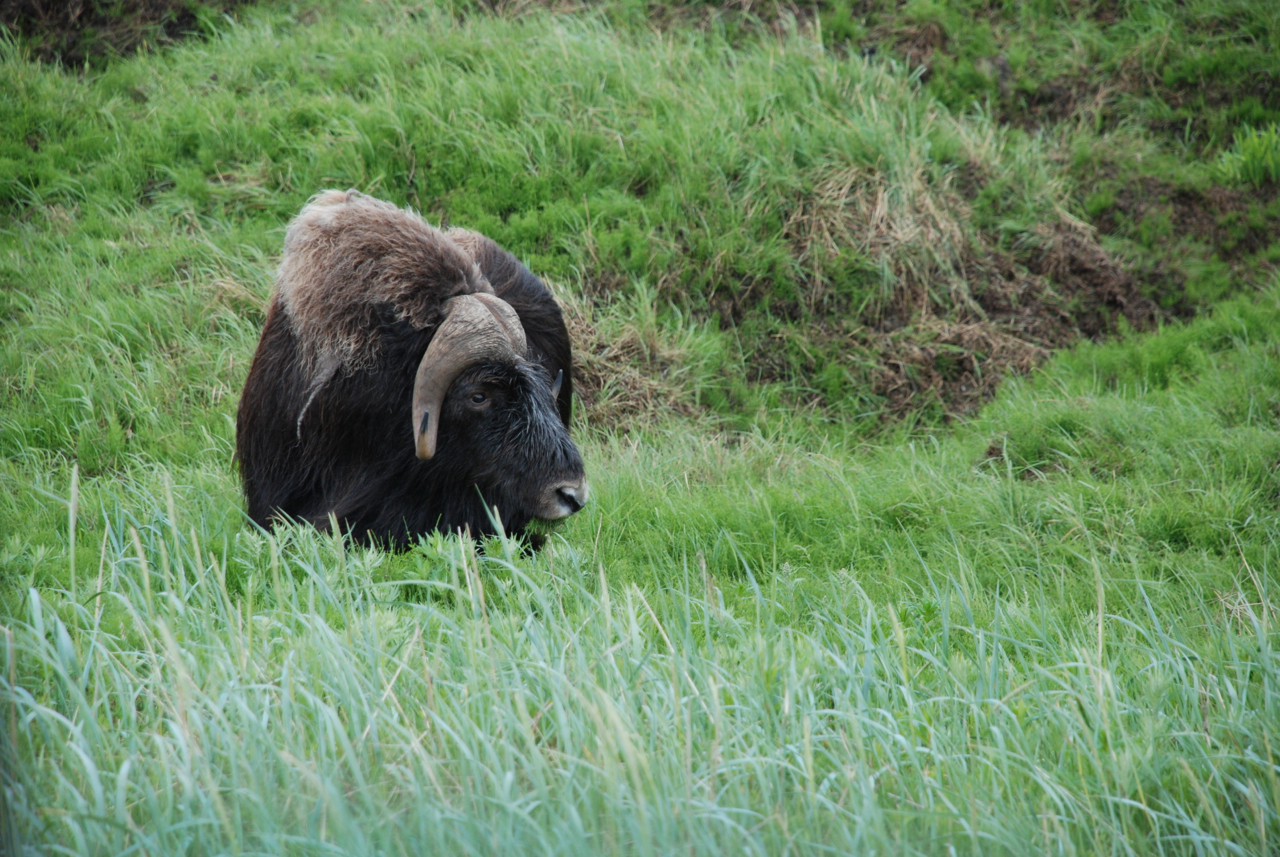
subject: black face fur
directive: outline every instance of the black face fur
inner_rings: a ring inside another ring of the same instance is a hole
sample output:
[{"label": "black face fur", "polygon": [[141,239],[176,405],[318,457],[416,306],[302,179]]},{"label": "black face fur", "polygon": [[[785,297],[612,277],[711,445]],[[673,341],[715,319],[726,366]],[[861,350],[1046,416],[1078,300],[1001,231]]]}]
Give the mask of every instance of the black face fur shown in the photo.
[{"label": "black face fur", "polygon": [[[541,366],[519,359],[513,363],[484,362],[467,370],[455,380],[445,398],[436,456],[446,483],[475,485],[472,494],[491,509],[496,507],[503,527],[509,531],[521,531],[535,518],[557,518],[577,511],[581,505],[574,496],[558,491],[558,486],[583,480],[583,463],[557,411],[548,374]],[[468,515],[473,532],[491,529],[483,505]],[[483,528],[473,518],[476,513],[486,517]]]}]

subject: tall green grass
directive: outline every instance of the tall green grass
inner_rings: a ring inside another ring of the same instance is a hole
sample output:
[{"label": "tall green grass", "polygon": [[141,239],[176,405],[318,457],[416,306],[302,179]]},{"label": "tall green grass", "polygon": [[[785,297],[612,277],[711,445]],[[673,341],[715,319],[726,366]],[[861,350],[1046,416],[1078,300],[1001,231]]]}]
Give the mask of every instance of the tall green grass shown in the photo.
[{"label": "tall green grass", "polygon": [[[490,235],[544,275],[608,297],[643,279],[665,303],[745,323],[748,345],[791,319],[833,312],[837,318],[875,317],[910,289],[929,290],[947,306],[972,300],[967,261],[980,231],[1012,240],[1062,218],[1062,187],[1040,142],[1007,135],[981,114],[958,118],[924,97],[902,70],[830,54],[817,41],[794,35],[735,46],[720,32],[614,30],[603,15],[454,18],[448,6],[393,5],[388,9],[338,3],[321,6],[307,26],[282,9],[267,9],[207,43],[117,63],[84,81],[25,61],[11,45],[0,62],[0,81],[15,96],[0,107],[0,205],[36,221],[17,225],[28,243],[51,206],[66,214],[70,233],[135,247],[117,216],[191,234],[192,242],[178,253],[207,260],[206,240],[231,253],[239,241],[275,253],[279,227],[317,188],[353,186]],[[998,218],[975,224],[955,188],[959,167],[972,164],[1005,191]],[[16,285],[20,277],[11,261],[4,278]]]},{"label": "tall green grass", "polygon": [[42,502],[63,531],[79,515],[74,569],[65,543],[42,546],[12,583],[1,684],[9,758],[6,796],[23,842],[69,853],[356,853],[706,853],[737,852],[1248,854],[1268,853],[1279,835],[1276,601],[1280,293],[1259,304],[1238,302],[1191,326],[1064,356],[1034,383],[1010,386],[997,404],[956,436],[876,449],[817,439],[798,423],[779,433],[717,438],[681,427],[624,442],[601,433],[585,442],[598,497],[535,557],[500,539],[483,546],[436,537],[401,557],[356,548],[304,528],[267,536],[224,518],[236,494],[229,474],[177,485],[159,468],[78,482],[74,514],[66,482]]},{"label": "tall green grass", "polygon": [[1125,561],[1095,556],[1096,612],[1064,611],[1044,594],[983,589],[971,575],[937,576],[915,602],[876,604],[851,580],[832,579],[827,598],[808,598],[785,577],[754,583],[754,595],[727,603],[715,580],[691,564],[670,568],[660,590],[610,581],[608,571],[565,543],[533,562],[441,542],[418,555],[409,581],[380,579],[384,557],[302,533],[279,541],[247,534],[213,551],[157,510],[153,526],[108,535],[80,600],[33,590],[5,638],[5,665],[19,684],[6,686],[12,776],[8,794],[23,837],[64,853],[721,853],[980,853],[1263,854],[1274,845],[1278,824],[1276,615],[1266,574],[1241,566],[1238,597],[1225,617],[1212,601],[1163,619],[1148,597],[1107,601],[1102,575],[1147,573]]},{"label": "tall green grass", "polygon": [[1269,127],[1260,129],[1246,128],[1238,135],[1231,149],[1223,153],[1219,160],[1219,168],[1230,181],[1259,187],[1280,184],[1280,125],[1274,124]]}]

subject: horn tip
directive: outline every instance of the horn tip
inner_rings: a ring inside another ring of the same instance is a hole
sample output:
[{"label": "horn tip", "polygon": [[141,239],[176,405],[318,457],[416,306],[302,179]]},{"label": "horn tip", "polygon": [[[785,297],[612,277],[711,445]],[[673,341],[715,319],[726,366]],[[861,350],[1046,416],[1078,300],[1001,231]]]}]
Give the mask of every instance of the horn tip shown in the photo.
[{"label": "horn tip", "polygon": [[415,449],[418,459],[429,460],[434,456],[435,436],[428,431],[430,423],[430,411],[424,411],[415,439]]}]

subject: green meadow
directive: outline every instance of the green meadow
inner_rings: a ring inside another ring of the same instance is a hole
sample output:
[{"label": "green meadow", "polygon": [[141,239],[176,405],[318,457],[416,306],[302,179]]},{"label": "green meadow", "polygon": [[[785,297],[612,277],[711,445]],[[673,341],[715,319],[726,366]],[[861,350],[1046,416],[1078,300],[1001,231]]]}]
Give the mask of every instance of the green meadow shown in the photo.
[{"label": "green meadow", "polygon": [[[471,3],[324,0],[193,10],[199,31],[181,43],[64,66],[40,60],[29,36],[0,39],[0,853],[100,855],[694,854],[1263,855],[1280,851],[1280,94],[1280,11],[1269,2],[976,3]],[[319,189],[352,187],[494,237],[549,283],[567,308],[580,372],[575,427],[593,498],[534,554],[517,541],[434,536],[397,555],[298,526],[265,533],[246,521],[233,457],[235,412],[289,219]]]}]

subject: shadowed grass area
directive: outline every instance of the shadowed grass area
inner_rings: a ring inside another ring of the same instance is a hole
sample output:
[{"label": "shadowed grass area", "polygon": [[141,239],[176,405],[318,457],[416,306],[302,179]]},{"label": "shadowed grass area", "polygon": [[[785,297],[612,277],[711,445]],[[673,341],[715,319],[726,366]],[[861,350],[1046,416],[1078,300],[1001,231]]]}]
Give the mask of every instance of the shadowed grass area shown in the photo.
[{"label": "shadowed grass area", "polygon": [[87,67],[91,64],[104,65],[115,57],[172,43],[182,38],[214,31],[218,16],[227,14],[244,0],[224,0],[206,3],[195,0],[5,0],[0,6],[0,23],[19,34],[40,59],[72,66]]}]

